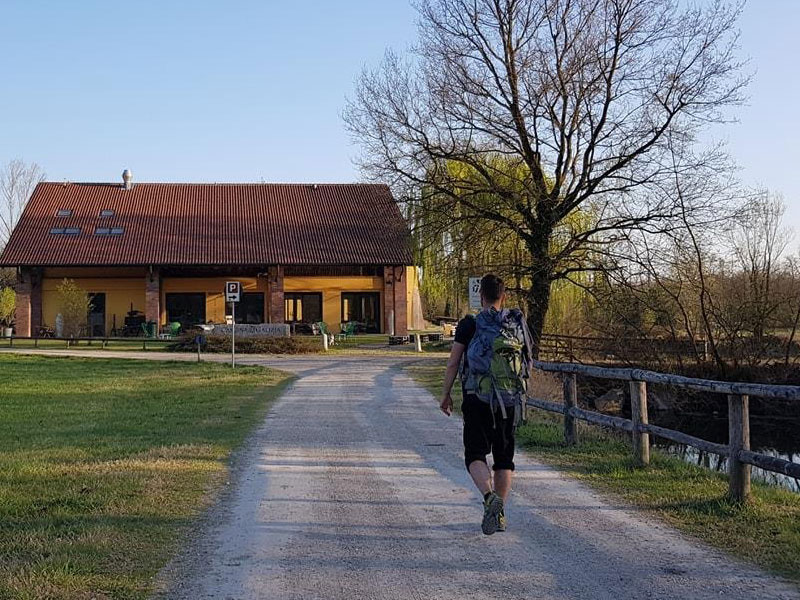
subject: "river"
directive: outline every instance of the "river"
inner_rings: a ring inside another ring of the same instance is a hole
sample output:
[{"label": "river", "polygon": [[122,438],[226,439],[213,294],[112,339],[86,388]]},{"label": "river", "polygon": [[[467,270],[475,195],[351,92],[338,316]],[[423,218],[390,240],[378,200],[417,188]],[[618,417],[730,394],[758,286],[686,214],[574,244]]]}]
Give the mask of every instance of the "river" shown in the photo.
[{"label": "river", "polygon": [[[754,451],[800,463],[800,417],[788,417],[774,418],[750,415],[751,447]],[[684,413],[678,414],[667,411],[650,413],[650,422],[657,425],[684,432],[703,439],[724,444],[728,443],[728,424],[727,415],[723,414]],[[654,437],[653,445],[688,462],[723,472],[727,470],[727,459],[714,454],[706,453],[694,448]],[[795,478],[753,467],[752,472],[753,479],[767,482],[800,493],[800,480]]]}]

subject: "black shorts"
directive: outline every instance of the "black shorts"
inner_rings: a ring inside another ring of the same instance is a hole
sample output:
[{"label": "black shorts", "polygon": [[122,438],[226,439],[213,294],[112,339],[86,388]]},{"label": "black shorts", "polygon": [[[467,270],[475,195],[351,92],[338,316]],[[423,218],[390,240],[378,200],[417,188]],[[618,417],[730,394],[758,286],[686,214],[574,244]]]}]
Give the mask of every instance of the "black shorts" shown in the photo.
[{"label": "black shorts", "polygon": [[514,470],[514,464],[513,460],[515,447],[514,430],[514,407],[506,407],[506,419],[504,419],[500,408],[496,408],[493,423],[492,412],[488,404],[483,402],[473,395],[465,394],[462,405],[463,423],[464,421],[463,437],[465,452],[465,463],[467,467],[476,460],[486,462],[486,457],[490,452],[493,456],[493,470],[503,469]]}]

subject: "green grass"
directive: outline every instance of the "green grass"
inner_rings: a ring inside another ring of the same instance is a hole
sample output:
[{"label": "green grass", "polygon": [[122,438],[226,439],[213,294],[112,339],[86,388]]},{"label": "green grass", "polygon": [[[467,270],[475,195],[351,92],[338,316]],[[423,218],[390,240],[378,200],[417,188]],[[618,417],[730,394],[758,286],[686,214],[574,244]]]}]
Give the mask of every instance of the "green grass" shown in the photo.
[{"label": "green grass", "polygon": [[[580,444],[571,448],[564,445],[562,416],[538,410],[530,410],[528,423],[518,430],[518,443],[535,457],[572,475],[608,495],[619,498],[710,544],[796,581],[800,581],[800,494],[753,482],[753,502],[746,505],[737,505],[726,500],[727,476],[685,462],[653,449],[650,466],[643,468],[634,467],[630,441],[626,436],[581,423],[579,431]],[[415,365],[408,368],[409,374],[439,398],[441,390],[444,365],[438,364]],[[460,385],[454,385],[454,404],[460,405]]]},{"label": "green grass", "polygon": [[0,355],[0,411],[0,590],[0,598],[130,599],[146,598],[153,577],[172,555],[185,530],[208,504],[227,475],[227,458],[263,416],[269,401],[278,395],[289,380],[285,373],[247,366],[233,371],[222,365]]}]

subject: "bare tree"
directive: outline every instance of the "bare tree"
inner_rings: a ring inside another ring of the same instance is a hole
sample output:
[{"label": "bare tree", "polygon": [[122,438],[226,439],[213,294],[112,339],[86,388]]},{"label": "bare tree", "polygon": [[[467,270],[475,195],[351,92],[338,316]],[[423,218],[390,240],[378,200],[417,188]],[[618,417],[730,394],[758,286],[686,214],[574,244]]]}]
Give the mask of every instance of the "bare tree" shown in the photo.
[{"label": "bare tree", "polygon": [[22,212],[36,185],[45,179],[46,175],[40,166],[35,163],[27,163],[19,159],[12,159],[0,171],[0,250],[5,246]]},{"label": "bare tree", "polygon": [[[517,238],[527,251],[529,263],[523,266],[529,324],[536,341],[541,335],[553,281],[590,268],[584,261],[588,248],[600,248],[624,230],[656,228],[682,210],[674,199],[652,196],[646,191],[673,171],[665,138],[678,145],[691,146],[700,127],[723,120],[724,109],[739,102],[747,81],[734,54],[738,35],[734,25],[742,7],[716,0],[701,8],[675,0],[423,0],[419,5],[419,44],[406,60],[389,52],[380,68],[363,73],[344,113],[345,124],[362,147],[361,165],[369,176],[389,182],[401,200],[431,207],[454,220],[481,220],[496,224],[505,236]],[[564,225],[568,216],[579,210],[592,217],[591,224],[577,232]]]},{"label": "bare tree", "polygon": [[746,296],[743,308],[747,311],[749,318],[750,332],[755,340],[760,341],[771,318],[786,300],[777,291],[774,286],[776,274],[781,266],[780,262],[792,238],[792,232],[782,224],[785,206],[782,194],[763,189],[758,191],[752,198],[742,219],[733,232],[732,239],[733,252],[747,278],[747,284],[744,289]]}]

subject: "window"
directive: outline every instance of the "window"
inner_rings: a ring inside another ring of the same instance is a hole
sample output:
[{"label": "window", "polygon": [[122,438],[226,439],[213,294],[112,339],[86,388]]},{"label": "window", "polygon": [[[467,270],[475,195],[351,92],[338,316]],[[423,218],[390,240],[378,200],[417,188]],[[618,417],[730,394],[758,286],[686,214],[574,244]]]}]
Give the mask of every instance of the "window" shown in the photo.
[{"label": "window", "polygon": [[100,217],[111,217],[115,216],[115,211],[111,209],[104,209],[100,211]]},{"label": "window", "polygon": [[241,294],[240,302],[236,304],[235,311],[236,323],[243,324],[257,324],[264,323],[264,292],[246,292]]},{"label": "window", "polygon": [[322,293],[284,293],[285,311],[285,323],[312,323],[322,321]]},{"label": "window", "polygon": [[206,322],[206,298],[205,293],[166,293],[166,299],[167,322],[180,322],[184,330],[194,325]]},{"label": "window", "polygon": [[51,228],[50,230],[50,234],[58,235],[63,234],[64,234],[64,228]]},{"label": "window", "polygon": [[76,235],[80,234],[80,228],[76,228],[72,227],[74,228],[65,228],[63,232],[66,235]]},{"label": "window", "polygon": [[378,292],[370,293],[342,293],[342,323],[354,321],[360,325],[358,329],[370,333],[380,333],[380,319],[379,315],[380,305],[380,296]]},{"label": "window", "polygon": [[95,234],[98,235],[109,235],[111,229],[107,228],[99,227],[95,229]]},{"label": "window", "polygon": [[68,217],[72,216],[72,210],[70,209],[58,209],[57,211],[57,215],[55,216],[62,217]]},{"label": "window", "polygon": [[124,228],[118,227],[112,227],[110,230],[110,235],[122,235],[124,232]]}]

